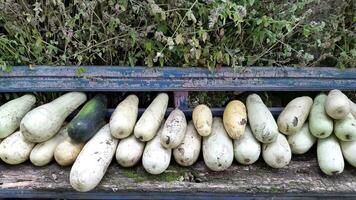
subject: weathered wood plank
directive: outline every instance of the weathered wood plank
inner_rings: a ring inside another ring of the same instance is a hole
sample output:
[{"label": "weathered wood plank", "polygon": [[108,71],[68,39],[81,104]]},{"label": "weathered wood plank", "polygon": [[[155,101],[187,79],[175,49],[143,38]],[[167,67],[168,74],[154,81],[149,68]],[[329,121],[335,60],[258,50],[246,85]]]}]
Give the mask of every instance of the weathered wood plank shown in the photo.
[{"label": "weathered wood plank", "polygon": [[15,67],[12,73],[0,72],[0,92],[7,92],[51,91],[162,91],[317,91],[334,89],[349,90],[355,90],[356,86],[356,69],[341,70],[334,68],[298,68],[286,67],[282,68],[270,67],[252,67],[235,70],[231,68],[222,68],[213,73],[204,68],[175,68],[173,67],[161,68],[102,66],[86,66],[87,71],[80,78],[76,74],[76,67],[59,67],[37,66],[32,69],[24,66]]},{"label": "weathered wood plank", "polygon": [[[315,156],[315,149],[307,155],[293,157],[292,162],[286,167],[282,169],[273,169],[269,167],[260,159],[256,164],[249,166],[243,166],[236,163],[225,171],[221,172],[213,172],[207,169],[202,161],[200,161],[192,167],[185,168],[177,166],[172,160],[171,166],[161,175],[151,175],[145,172],[141,165],[131,168],[125,169],[120,167],[117,163],[113,162],[109,168],[104,178],[101,183],[93,192],[97,194],[104,193],[113,195],[122,193],[133,192],[178,192],[182,193],[203,192],[228,193],[257,195],[266,193],[273,194],[296,195],[301,194],[305,196],[316,194],[322,195],[329,194],[355,194],[356,190],[356,169],[348,165],[343,173],[339,175],[331,177],[322,174],[317,164]],[[35,167],[28,163],[23,164],[16,166],[11,166],[1,163],[0,166],[0,197],[4,196],[7,192],[12,191],[28,193],[33,192],[48,192],[48,194],[71,193],[75,194],[69,183],[69,175],[70,167],[62,168],[54,163],[44,167]]]}]

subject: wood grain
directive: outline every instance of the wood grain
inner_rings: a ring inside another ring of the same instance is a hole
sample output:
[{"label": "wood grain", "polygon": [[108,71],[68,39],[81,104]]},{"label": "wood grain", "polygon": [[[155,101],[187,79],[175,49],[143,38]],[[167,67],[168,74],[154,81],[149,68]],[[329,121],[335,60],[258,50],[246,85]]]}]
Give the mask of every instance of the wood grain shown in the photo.
[{"label": "wood grain", "polygon": [[[162,175],[151,175],[145,172],[141,165],[131,168],[124,169],[114,162],[110,166],[104,178],[100,184],[93,192],[117,193],[134,192],[218,192],[256,194],[261,193],[350,193],[356,192],[356,169],[347,164],[345,170],[341,175],[329,177],[325,175],[320,171],[315,158],[315,149],[313,152],[303,156],[294,156],[291,163],[286,167],[282,169],[273,169],[269,167],[261,160],[250,166],[243,166],[236,163],[225,171],[221,172],[213,172],[207,169],[201,159],[194,166],[186,168],[177,166],[172,160],[171,166]],[[25,191],[70,192],[74,192],[69,183],[69,174],[70,168],[62,168],[54,163],[44,167],[36,167],[28,163],[15,166],[11,166],[1,163],[0,166],[0,192],[7,190]]]},{"label": "wood grain", "polygon": [[76,73],[77,67],[71,66],[59,66],[55,67],[47,66],[35,66],[31,69],[26,66],[16,66],[11,73],[0,72],[0,92],[23,92],[46,91],[56,92],[61,91],[173,91],[323,91],[334,89],[347,90],[355,90],[356,86],[356,69],[348,69],[342,70],[335,68],[320,67],[316,68],[276,67],[251,67],[235,69],[227,67],[221,68],[214,72],[210,72],[207,68],[182,68],[170,67],[158,68],[136,67],[110,66],[83,66],[87,71],[79,76]]}]

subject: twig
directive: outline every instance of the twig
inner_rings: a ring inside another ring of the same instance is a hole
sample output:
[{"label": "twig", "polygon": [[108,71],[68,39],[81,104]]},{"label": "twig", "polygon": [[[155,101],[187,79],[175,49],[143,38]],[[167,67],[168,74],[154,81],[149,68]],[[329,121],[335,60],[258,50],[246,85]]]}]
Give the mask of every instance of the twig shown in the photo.
[{"label": "twig", "polygon": [[256,58],[252,61],[252,65],[253,64],[262,57],[266,54],[270,52],[276,45],[280,43],[280,41],[284,39],[287,36],[292,33],[294,29],[298,27],[300,24],[305,18],[305,16],[309,14],[308,11],[306,13],[301,20],[292,27],[292,29],[283,35],[280,40],[279,40],[272,45],[265,51],[262,53]]},{"label": "twig", "polygon": [[[199,0],[195,0],[193,4],[192,5],[185,14],[183,18],[178,25],[171,37],[173,38],[177,32],[179,28],[180,28],[184,21],[187,16],[187,13],[190,12],[195,5],[198,1]],[[163,50],[164,51],[168,44],[166,43],[164,47],[160,50],[160,54],[162,54]]]}]

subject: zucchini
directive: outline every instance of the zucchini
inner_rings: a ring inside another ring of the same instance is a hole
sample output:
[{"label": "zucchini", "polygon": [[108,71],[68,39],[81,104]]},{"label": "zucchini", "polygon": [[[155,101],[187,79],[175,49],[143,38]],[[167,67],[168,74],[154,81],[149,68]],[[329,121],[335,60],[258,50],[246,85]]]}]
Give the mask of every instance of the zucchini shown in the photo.
[{"label": "zucchini", "polygon": [[8,136],[14,132],[15,130],[19,128],[21,119],[24,117],[27,112],[29,112],[36,102],[36,98],[32,95],[27,94],[21,97],[15,99],[4,104],[0,107],[0,138],[4,138]]},{"label": "zucchini", "polygon": [[86,101],[86,94],[79,92],[70,92],[63,95],[49,103],[39,106],[27,113],[21,121],[20,125],[20,129],[25,139],[31,142],[38,143],[46,141],[52,137],[58,132],[61,127],[67,116],[80,106],[80,105]]},{"label": "zucchini", "polygon": [[112,115],[110,119],[110,126],[111,134],[116,138],[120,139],[128,137],[132,133],[137,119],[138,113],[138,108],[139,100],[137,96],[135,95],[130,95],[118,105]]},{"label": "zucchini", "polygon": [[313,101],[310,97],[304,96],[296,98],[289,102],[279,116],[277,120],[277,124],[280,132],[286,135],[290,135],[300,131],[308,117]]},{"label": "zucchini", "polygon": [[327,97],[328,96],[322,93],[315,97],[313,105],[310,112],[309,119],[309,129],[312,135],[313,135],[318,138],[325,138],[331,135],[333,130],[333,120],[327,114],[325,110],[325,105]]},{"label": "zucchini", "polygon": [[68,133],[69,137],[75,141],[80,142],[85,142],[92,138],[105,123],[105,117],[107,109],[107,98],[103,95],[97,95],[86,103],[75,117],[71,121],[68,125]]}]

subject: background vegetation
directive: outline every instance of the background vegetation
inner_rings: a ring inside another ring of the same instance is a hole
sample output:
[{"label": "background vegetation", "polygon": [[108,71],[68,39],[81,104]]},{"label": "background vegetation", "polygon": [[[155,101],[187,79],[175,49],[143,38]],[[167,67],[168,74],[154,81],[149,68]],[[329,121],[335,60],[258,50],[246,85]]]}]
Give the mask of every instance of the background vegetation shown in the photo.
[{"label": "background vegetation", "polygon": [[[0,65],[4,71],[11,71],[12,65],[103,65],[192,66],[204,66],[212,70],[221,66],[229,66],[234,67],[258,65],[269,66],[335,66],[343,68],[356,66],[355,29],[356,31],[355,1],[351,0],[231,0],[115,0],[100,1],[82,0],[54,0],[30,1],[0,0]],[[78,68],[78,73],[82,72],[84,68]]]}]

